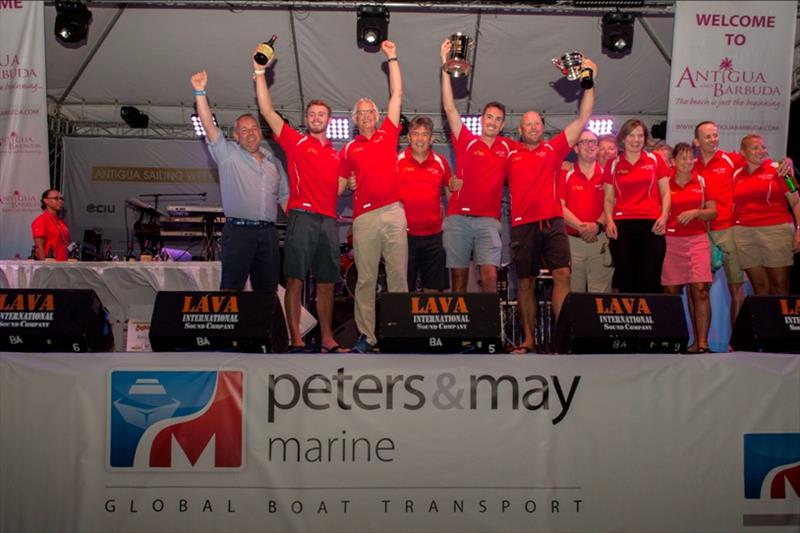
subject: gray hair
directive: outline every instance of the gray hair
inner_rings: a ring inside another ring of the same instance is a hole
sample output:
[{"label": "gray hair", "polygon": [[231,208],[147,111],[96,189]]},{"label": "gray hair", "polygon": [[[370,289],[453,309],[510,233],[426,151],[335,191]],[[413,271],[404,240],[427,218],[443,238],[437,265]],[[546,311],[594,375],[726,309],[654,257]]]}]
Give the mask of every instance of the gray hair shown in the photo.
[{"label": "gray hair", "polygon": [[[372,99],[366,97],[362,97],[355,103],[352,109],[351,114],[351,118],[353,122],[356,122],[357,110],[359,103],[366,102],[370,103],[378,118],[380,117],[380,112],[376,104]],[[376,124],[378,119],[376,117]]]}]

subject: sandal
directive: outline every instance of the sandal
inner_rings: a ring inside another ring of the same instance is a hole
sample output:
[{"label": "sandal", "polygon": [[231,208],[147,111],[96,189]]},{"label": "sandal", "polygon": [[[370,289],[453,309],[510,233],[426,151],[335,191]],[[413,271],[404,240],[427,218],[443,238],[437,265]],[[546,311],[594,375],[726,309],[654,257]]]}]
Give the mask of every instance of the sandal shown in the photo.
[{"label": "sandal", "polygon": [[287,354],[310,353],[314,353],[312,349],[308,346],[304,345],[289,345],[287,349]]},{"label": "sandal", "polygon": [[346,353],[350,352],[350,350],[338,344],[330,347],[320,346],[320,353]]},{"label": "sandal", "polygon": [[533,353],[533,349],[531,347],[525,346],[519,346],[512,351],[511,354],[520,355]]}]

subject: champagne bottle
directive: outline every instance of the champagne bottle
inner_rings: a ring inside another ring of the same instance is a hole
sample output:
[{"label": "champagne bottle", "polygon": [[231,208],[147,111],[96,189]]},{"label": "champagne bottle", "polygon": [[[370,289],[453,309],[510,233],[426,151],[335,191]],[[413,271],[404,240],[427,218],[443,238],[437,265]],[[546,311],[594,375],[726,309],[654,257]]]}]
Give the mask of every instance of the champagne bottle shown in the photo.
[{"label": "champagne bottle", "polygon": [[789,192],[794,193],[798,191],[798,187],[795,181],[791,175],[787,173],[784,177],[787,187],[789,190]]},{"label": "champagne bottle", "polygon": [[263,42],[258,46],[257,51],[254,55],[254,61],[260,65],[267,65],[274,55],[274,44],[277,39],[277,36],[273,34],[269,40],[265,42]]}]

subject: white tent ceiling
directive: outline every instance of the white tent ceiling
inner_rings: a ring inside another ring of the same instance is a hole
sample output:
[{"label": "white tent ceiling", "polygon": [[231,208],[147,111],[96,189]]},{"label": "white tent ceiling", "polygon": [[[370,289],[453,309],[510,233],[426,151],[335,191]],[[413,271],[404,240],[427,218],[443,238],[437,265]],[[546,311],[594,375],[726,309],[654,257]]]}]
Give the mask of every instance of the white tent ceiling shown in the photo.
[{"label": "white tent ceiling", "polygon": [[[132,104],[149,115],[152,131],[143,134],[156,134],[159,126],[187,125],[193,102],[189,78],[197,70],[206,69],[209,74],[209,96],[222,125],[230,125],[239,113],[255,109],[250,56],[256,44],[277,33],[277,61],[269,78],[275,104],[293,124],[301,123],[303,106],[310,98],[323,98],[338,112],[345,113],[360,96],[370,96],[382,107],[388,94],[382,53],[368,53],[356,46],[356,2],[286,2],[279,7],[277,2],[144,2],[124,4],[94,1],[88,4],[94,16],[87,42],[78,48],[67,48],[56,41],[52,30],[56,13],[53,3],[46,6],[47,89],[53,114],[59,112],[72,122],[121,124],[119,106]],[[528,109],[542,110],[551,127],[562,127],[577,111],[577,82],[567,82],[550,63],[550,58],[577,49],[599,63],[596,115],[643,116],[650,123],[666,118],[670,66],[659,47],[669,56],[672,46],[674,5],[664,1],[639,8],[632,54],[614,59],[600,51],[602,10],[576,9],[572,3],[561,0],[552,5],[533,8],[530,2],[506,2],[510,6],[487,9],[476,2],[433,7],[424,3],[388,3],[391,14],[389,37],[397,43],[404,79],[404,114],[410,117],[418,113],[430,114],[440,125],[439,46],[445,37],[457,31],[477,37],[473,74],[455,85],[461,113],[479,112],[484,103],[498,99],[508,107],[507,131],[516,126],[519,116]]]}]

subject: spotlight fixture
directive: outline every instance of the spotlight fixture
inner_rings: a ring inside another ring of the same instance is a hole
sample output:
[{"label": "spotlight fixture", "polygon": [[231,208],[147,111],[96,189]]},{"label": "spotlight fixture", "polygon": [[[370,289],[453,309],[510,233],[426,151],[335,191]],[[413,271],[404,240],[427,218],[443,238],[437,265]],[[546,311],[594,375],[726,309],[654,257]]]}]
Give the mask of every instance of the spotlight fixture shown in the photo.
[{"label": "spotlight fixture", "polygon": [[667,125],[667,120],[653,124],[650,130],[652,137],[658,139],[662,139],[662,140],[666,139]]},{"label": "spotlight fixture", "polygon": [[120,111],[121,117],[130,128],[139,128],[143,129],[148,127],[149,122],[149,118],[147,114],[143,113],[133,106],[123,106]]},{"label": "spotlight fixture", "polygon": [[593,132],[596,136],[608,135],[612,134],[614,124],[612,119],[589,119],[586,129]]},{"label": "spotlight fixture", "polygon": [[[206,132],[199,117],[195,112],[191,116],[191,122],[195,132],[196,136],[201,137],[201,138],[206,136]],[[218,123],[215,114],[212,114],[212,121],[214,125],[218,127]]]},{"label": "spotlight fixture", "polygon": [[482,128],[480,123],[481,115],[466,115],[462,117],[462,121],[465,127],[471,132],[475,135],[480,136],[482,132]]},{"label": "spotlight fixture", "polygon": [[401,113],[399,120],[399,125],[400,129],[399,136],[404,137],[408,134],[410,121],[409,121],[408,117]]},{"label": "spotlight fixture", "polygon": [[86,39],[89,25],[92,19],[92,15],[85,4],[81,1],[75,0],[56,0],[56,7],[57,14],[54,27],[55,36],[61,43],[77,43]]},{"label": "spotlight fixture", "polygon": [[385,6],[377,5],[359,5],[357,12],[357,42],[364,47],[373,47],[380,46],[381,42],[388,38],[389,11]]},{"label": "spotlight fixture", "polygon": [[346,117],[332,117],[328,125],[326,134],[329,139],[333,141],[342,140],[347,140],[351,138],[350,119]]},{"label": "spotlight fixture", "polygon": [[618,11],[606,13],[601,19],[602,29],[602,47],[614,53],[623,54],[629,53],[632,49],[634,34],[634,15]]}]

